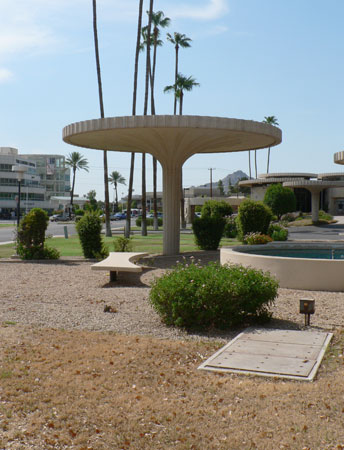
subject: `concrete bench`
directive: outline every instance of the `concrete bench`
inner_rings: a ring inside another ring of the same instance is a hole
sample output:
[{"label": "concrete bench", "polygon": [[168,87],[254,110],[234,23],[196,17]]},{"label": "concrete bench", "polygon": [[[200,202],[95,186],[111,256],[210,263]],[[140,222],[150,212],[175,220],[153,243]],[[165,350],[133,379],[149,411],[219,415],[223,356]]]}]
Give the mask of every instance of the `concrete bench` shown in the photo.
[{"label": "concrete bench", "polygon": [[104,270],[110,272],[110,281],[116,281],[118,272],[141,272],[143,268],[135,264],[135,262],[142,257],[147,256],[149,253],[141,252],[110,252],[109,256],[106,259],[91,266],[91,270]]}]

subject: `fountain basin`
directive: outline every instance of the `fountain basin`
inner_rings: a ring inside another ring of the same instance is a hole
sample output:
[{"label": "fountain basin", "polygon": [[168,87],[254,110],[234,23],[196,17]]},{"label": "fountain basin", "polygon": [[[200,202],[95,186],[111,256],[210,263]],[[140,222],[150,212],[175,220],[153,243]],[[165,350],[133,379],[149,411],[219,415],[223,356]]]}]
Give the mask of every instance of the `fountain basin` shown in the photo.
[{"label": "fountain basin", "polygon": [[324,291],[344,291],[344,243],[339,243],[272,243],[265,245],[239,246],[228,248],[225,247],[220,249],[220,260],[221,264],[241,264],[245,266],[270,272],[279,282],[280,287],[286,288],[307,290]]}]

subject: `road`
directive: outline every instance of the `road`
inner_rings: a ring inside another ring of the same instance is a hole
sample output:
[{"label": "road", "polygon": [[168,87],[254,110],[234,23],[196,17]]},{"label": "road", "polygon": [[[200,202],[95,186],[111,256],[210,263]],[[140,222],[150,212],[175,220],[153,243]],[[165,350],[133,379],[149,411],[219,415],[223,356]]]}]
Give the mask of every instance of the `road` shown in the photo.
[{"label": "road", "polygon": [[292,227],[288,227],[289,235],[288,240],[325,240],[334,241],[332,240],[340,241],[344,241],[344,223],[335,223],[337,224],[324,225],[320,226]]},{"label": "road", "polygon": [[[60,236],[64,236],[64,226],[67,226],[68,235],[76,235],[75,223],[62,223],[50,222],[47,231],[46,235]],[[13,221],[0,221],[0,225],[5,224],[11,225],[8,227],[0,227],[0,242],[9,242],[14,240],[14,234],[16,227]],[[112,230],[114,231],[118,228],[125,227],[125,220],[121,220],[119,221],[112,221],[111,224]],[[132,226],[135,225],[135,220],[132,220]]]},{"label": "road", "polygon": [[[344,241],[344,218],[340,216],[341,217],[335,217],[339,222],[335,224],[325,225],[319,227],[315,226],[299,227],[289,227],[289,240],[331,240]],[[72,235],[76,234],[75,225],[72,223],[57,223],[51,222],[48,226],[47,234],[55,236],[64,236],[64,226],[67,226],[68,234]],[[6,242],[13,241],[15,228],[13,221],[0,221],[0,223],[6,223],[12,225],[9,227],[0,227],[0,242]],[[111,222],[112,230],[114,231],[118,228],[124,227],[126,221],[122,220],[120,221]],[[132,221],[132,226],[135,226],[135,218]]]}]

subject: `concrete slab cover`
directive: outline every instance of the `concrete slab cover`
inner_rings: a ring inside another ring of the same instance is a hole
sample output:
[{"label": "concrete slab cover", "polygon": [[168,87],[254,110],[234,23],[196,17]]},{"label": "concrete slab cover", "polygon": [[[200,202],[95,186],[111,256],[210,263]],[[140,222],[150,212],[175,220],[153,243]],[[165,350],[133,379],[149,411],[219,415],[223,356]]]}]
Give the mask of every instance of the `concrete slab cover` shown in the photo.
[{"label": "concrete slab cover", "polygon": [[227,344],[207,360],[199,366],[199,369],[222,372],[243,373],[256,375],[309,381],[313,380],[319,367],[327,347],[332,337],[332,333],[315,331],[277,330],[271,329],[258,329],[248,328]]}]

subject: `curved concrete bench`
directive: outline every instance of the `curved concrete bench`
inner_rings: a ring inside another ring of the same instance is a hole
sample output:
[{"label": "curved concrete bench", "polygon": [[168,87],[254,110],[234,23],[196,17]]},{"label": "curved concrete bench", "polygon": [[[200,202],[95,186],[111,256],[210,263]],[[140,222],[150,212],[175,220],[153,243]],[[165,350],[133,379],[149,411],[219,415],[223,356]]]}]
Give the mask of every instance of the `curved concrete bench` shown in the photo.
[{"label": "curved concrete bench", "polygon": [[105,270],[110,272],[110,281],[116,281],[118,272],[141,272],[143,268],[135,264],[135,262],[142,257],[147,256],[149,253],[141,252],[110,252],[109,256],[106,259],[91,266],[91,270]]}]

